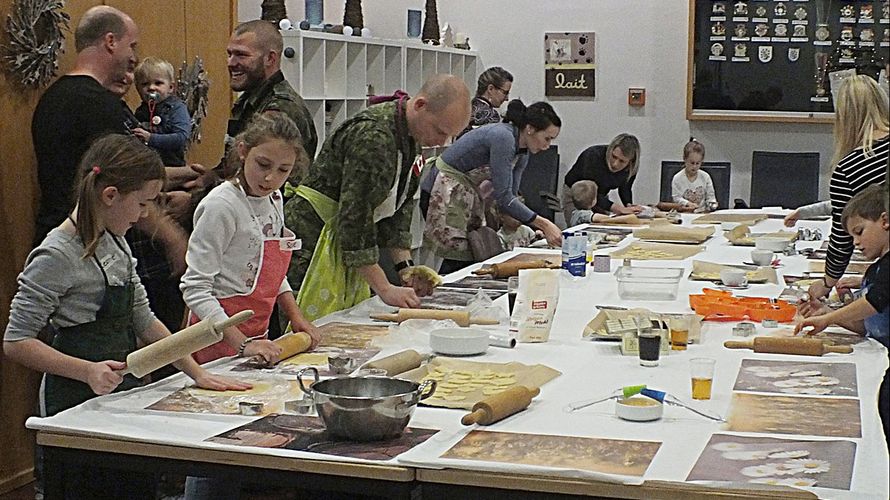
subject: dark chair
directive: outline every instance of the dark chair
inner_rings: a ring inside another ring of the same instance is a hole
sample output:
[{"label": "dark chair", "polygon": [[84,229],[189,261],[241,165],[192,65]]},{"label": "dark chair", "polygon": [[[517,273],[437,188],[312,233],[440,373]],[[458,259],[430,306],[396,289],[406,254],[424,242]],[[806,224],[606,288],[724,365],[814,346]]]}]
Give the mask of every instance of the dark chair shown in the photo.
[{"label": "dark chair", "polygon": [[[707,172],[711,178],[713,183],[718,204],[718,208],[722,209],[729,208],[731,163],[729,162],[704,162],[701,170]],[[660,201],[672,201],[671,182],[676,173],[684,168],[684,161],[662,161],[661,172],[661,184]]]},{"label": "dark chair", "polygon": [[530,156],[520,184],[520,192],[524,199],[525,204],[532,210],[543,217],[553,221],[555,214],[553,203],[548,200],[557,199],[556,208],[559,209],[557,194],[559,175],[559,156],[557,146],[552,146],[547,150]]},{"label": "dark chair", "polygon": [[767,206],[778,206],[792,208],[817,202],[819,193],[820,157],[819,152],[779,152],[753,151],[752,158],[750,208],[760,208]]}]

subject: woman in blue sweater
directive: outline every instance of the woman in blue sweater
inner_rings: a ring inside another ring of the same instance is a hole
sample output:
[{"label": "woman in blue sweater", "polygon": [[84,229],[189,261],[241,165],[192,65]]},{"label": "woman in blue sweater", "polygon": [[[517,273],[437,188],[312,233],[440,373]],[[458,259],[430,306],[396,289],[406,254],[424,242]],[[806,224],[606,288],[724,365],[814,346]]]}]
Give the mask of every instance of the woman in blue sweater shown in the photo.
[{"label": "woman in blue sweater", "polygon": [[509,103],[503,122],[480,127],[462,136],[439,157],[429,161],[435,166],[421,184],[421,207],[426,213],[426,226],[424,232],[424,254],[436,256],[426,260],[435,267],[440,264],[440,272],[447,273],[465,266],[474,261],[467,239],[467,232],[485,225],[483,192],[490,182],[492,197],[499,211],[507,214],[525,224],[542,231],[550,244],[558,247],[561,243],[561,231],[555,224],[532,211],[518,198],[518,189],[530,155],[547,149],[560,132],[561,121],[549,103],[541,102],[533,103],[527,107],[518,99]]}]

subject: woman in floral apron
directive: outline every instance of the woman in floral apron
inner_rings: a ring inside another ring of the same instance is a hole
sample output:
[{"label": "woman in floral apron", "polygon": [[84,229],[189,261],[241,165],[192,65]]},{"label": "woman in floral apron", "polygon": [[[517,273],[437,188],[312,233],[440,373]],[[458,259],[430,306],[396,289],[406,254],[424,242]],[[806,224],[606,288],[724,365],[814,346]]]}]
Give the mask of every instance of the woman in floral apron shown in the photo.
[{"label": "woman in floral apron", "polygon": [[485,200],[481,192],[490,184],[496,208],[526,225],[541,230],[551,245],[561,246],[561,231],[554,223],[532,211],[518,198],[518,189],[530,155],[547,149],[560,132],[561,121],[549,103],[537,102],[527,107],[518,99],[509,103],[503,122],[480,127],[464,135],[448,148],[442,156],[430,160],[427,165],[432,167],[421,184],[421,210],[425,211],[426,225],[424,232],[423,262],[443,273],[451,272],[474,262],[467,238],[467,233],[485,224]]}]

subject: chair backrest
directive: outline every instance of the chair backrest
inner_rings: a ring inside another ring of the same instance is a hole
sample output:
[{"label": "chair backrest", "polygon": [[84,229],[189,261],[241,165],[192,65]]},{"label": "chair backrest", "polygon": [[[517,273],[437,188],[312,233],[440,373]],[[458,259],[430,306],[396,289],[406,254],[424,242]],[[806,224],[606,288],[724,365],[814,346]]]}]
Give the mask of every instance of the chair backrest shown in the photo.
[{"label": "chair backrest", "polygon": [[558,147],[554,145],[547,150],[530,156],[520,184],[520,192],[524,199],[525,204],[532,210],[543,217],[553,221],[555,213],[553,209],[548,205],[547,200],[541,193],[550,193],[555,196],[558,188],[559,172],[559,160]]},{"label": "chair backrest", "polygon": [[[718,204],[718,208],[729,208],[731,163],[729,162],[704,162],[701,169],[709,174],[713,183]],[[676,173],[684,168],[684,161],[679,161],[666,160],[662,161],[661,174],[661,184],[660,201],[672,201],[671,182]]]},{"label": "chair backrest", "polygon": [[767,206],[779,206],[787,208],[793,208],[813,203],[818,201],[819,189],[820,154],[816,152],[781,152],[753,151],[752,158],[750,208],[760,208]]}]

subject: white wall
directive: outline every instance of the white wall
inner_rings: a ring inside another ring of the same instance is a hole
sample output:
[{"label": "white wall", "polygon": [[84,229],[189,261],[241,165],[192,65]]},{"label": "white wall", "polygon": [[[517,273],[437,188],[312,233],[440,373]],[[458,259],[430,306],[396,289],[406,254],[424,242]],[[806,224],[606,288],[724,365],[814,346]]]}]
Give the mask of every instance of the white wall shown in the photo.
[{"label": "white wall", "polygon": [[[482,68],[495,65],[506,67],[515,77],[511,98],[520,97],[527,103],[544,99],[543,36],[545,32],[572,31],[594,31],[596,35],[597,79],[595,101],[551,100],[563,121],[562,131],[557,141],[561,154],[562,172],[567,171],[584,148],[592,144],[606,143],[619,132],[629,132],[638,136],[642,145],[641,174],[634,187],[636,202],[655,202],[658,197],[661,159],[681,159],[683,146],[691,135],[706,144],[707,160],[732,162],[731,198],[749,198],[751,151],[820,151],[822,164],[821,193],[827,198],[829,165],[832,149],[831,125],[686,121],[685,114],[688,2],[675,0],[438,0],[439,25],[449,22],[457,32],[468,33],[472,48],[480,54]],[[377,37],[404,38],[408,7],[423,10],[424,0],[366,0],[363,4],[364,23]],[[342,22],[344,0],[325,0],[325,21],[336,25]],[[239,0],[239,20],[259,18],[261,0]],[[639,109],[627,106],[628,87],[645,87],[647,92],[646,107]],[[288,16],[296,22],[303,18],[304,6],[301,0],[287,0]]]}]

